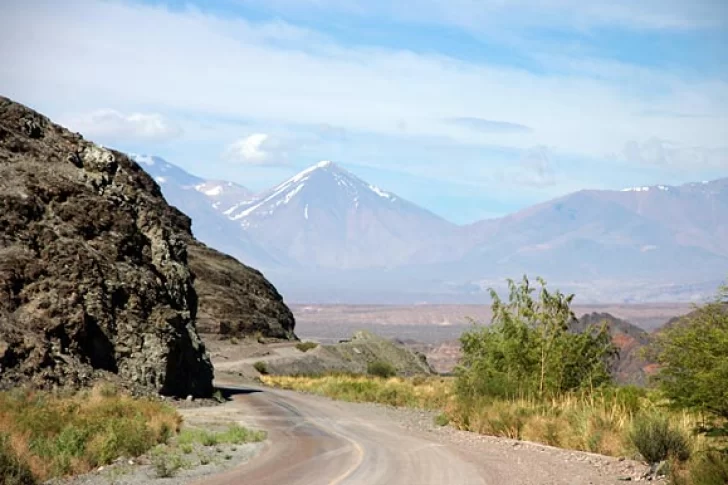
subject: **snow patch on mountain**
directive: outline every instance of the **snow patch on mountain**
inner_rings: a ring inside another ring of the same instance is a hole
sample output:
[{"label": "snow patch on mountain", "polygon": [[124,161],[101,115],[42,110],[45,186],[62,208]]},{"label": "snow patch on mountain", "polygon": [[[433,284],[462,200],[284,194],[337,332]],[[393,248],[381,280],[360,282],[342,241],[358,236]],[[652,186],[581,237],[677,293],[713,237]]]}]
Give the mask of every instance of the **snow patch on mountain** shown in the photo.
[{"label": "snow patch on mountain", "polygon": [[223,194],[223,187],[219,185],[214,186],[209,188],[205,184],[201,184],[194,187],[196,190],[208,196],[217,196]]},{"label": "snow patch on mountain", "polygon": [[382,190],[378,187],[373,185],[369,185],[368,188],[379,196],[386,199],[392,200],[396,199],[391,194]]}]

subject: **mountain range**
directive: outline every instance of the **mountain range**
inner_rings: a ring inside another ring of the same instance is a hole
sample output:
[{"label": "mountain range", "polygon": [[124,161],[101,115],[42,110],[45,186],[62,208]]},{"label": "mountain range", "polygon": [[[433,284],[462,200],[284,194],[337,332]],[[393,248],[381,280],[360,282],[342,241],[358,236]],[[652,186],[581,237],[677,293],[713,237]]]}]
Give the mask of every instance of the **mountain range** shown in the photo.
[{"label": "mountain range", "polygon": [[728,272],[728,178],[676,186],[657,185],[620,190],[583,190],[501,217],[460,227],[392,193],[368,183],[333,162],[324,161],[259,194],[232,182],[201,179],[158,157],[132,155],[160,185],[166,198],[192,218],[194,235],[208,244],[264,271],[291,301],[355,303],[481,302],[488,287],[502,288],[506,278],[517,278],[524,274],[543,276],[553,286],[577,293],[581,301],[618,301],[627,302],[701,299],[710,296]]}]

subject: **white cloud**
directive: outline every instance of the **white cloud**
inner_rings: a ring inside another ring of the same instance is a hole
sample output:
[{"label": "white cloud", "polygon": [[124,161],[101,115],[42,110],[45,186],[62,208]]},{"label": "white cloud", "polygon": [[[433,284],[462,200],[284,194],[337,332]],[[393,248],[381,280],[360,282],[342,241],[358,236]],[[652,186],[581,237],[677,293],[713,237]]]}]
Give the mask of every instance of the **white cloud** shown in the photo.
[{"label": "white cloud", "polygon": [[[423,137],[447,139],[455,144],[484,147],[501,146],[523,150],[543,145],[555,152],[603,158],[628,141],[658,137],[685,146],[715,150],[725,142],[725,125],[708,118],[683,118],[641,115],[645,112],[690,112],[698,107],[724,119],[728,114],[728,83],[719,79],[683,78],[671,71],[623,66],[598,61],[580,62],[544,76],[505,66],[391,49],[338,45],[334,39],[280,22],[255,24],[234,18],[221,18],[188,8],[169,10],[164,7],[130,3],[77,0],[69,4],[54,2],[2,2],[0,13],[0,92],[53,113],[82,102],[87,110],[100,106],[151,106],[150,111],[187,113],[196,119],[244,116],[261,125],[334,126],[346,133],[365,133],[395,137]],[[506,137],[497,130],[478,130],[446,121],[458,118],[516,121],[532,130]],[[273,139],[260,142],[262,153],[282,151],[269,146]],[[551,0],[562,7],[580,8],[571,0]],[[478,2],[457,0],[472,9]],[[536,0],[522,1],[523,5],[534,7]],[[23,34],[33,25],[33,37]],[[445,9],[443,1],[429,1]],[[617,72],[618,76],[603,76],[604,72]]]},{"label": "white cloud", "polygon": [[237,140],[228,146],[225,151],[224,156],[226,160],[238,163],[263,166],[265,165],[272,166],[285,165],[288,161],[288,154],[286,150],[285,144],[271,137],[271,135],[263,133],[255,133]]},{"label": "white cloud", "polygon": [[69,127],[81,133],[88,138],[104,141],[145,141],[150,142],[165,141],[180,135],[182,131],[179,127],[159,114],[149,113],[136,113],[126,114],[113,110],[106,109],[69,117],[65,122]]}]

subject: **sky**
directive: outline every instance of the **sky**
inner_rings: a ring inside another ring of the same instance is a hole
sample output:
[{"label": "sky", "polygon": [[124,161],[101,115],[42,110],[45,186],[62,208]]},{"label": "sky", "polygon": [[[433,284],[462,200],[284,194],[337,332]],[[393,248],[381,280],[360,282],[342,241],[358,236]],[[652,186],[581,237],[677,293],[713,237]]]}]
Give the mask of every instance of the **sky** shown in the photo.
[{"label": "sky", "polygon": [[264,189],[321,160],[332,160],[362,178],[460,224],[513,212],[529,205],[581,189],[619,189],[632,186],[685,183],[728,176],[728,0],[342,0],[67,0],[4,0],[0,5],[0,93],[30,106],[92,140],[124,151],[157,155],[201,177],[234,181],[255,190]]}]

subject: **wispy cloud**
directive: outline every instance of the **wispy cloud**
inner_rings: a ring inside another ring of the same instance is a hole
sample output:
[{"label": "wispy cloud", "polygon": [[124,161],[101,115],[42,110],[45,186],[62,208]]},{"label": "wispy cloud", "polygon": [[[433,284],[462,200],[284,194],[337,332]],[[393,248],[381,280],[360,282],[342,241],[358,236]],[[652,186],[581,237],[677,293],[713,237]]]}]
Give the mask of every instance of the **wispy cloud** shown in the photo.
[{"label": "wispy cloud", "polygon": [[223,155],[226,160],[236,163],[261,166],[279,166],[288,164],[288,152],[286,144],[283,141],[265,133],[254,133],[238,140],[229,145],[226,149]]},{"label": "wispy cloud", "polygon": [[486,133],[528,133],[534,131],[529,127],[521,124],[502,121],[491,120],[475,117],[458,117],[445,120],[450,123]]},{"label": "wispy cloud", "polygon": [[82,114],[69,116],[65,121],[71,128],[82,133],[86,136],[104,142],[110,141],[114,142],[119,140],[153,142],[167,141],[181,135],[182,131],[180,127],[160,114],[152,113],[133,113],[125,114],[115,110],[105,109]]},{"label": "wispy cloud", "polygon": [[[455,142],[488,146],[504,144],[502,125],[488,124],[489,130],[477,130],[443,120],[472,117],[473,112],[488,113],[488,120],[517,120],[532,130],[507,139],[507,144],[520,150],[543,144],[554,150],[602,158],[629,140],[659,137],[690,146],[711,147],[724,138],[724,131],[709,120],[686,120],[642,117],[635,113],[653,109],[683,112],[694,106],[713,106],[713,111],[728,112],[728,82],[683,79],[669,72],[641,70],[626,84],[627,67],[617,81],[581,74],[577,65],[566,74],[537,75],[523,70],[392,49],[346,46],[312,32],[319,47],[305,52],[291,46],[290,38],[308,38],[307,30],[281,23],[257,24],[234,18],[222,18],[193,9],[170,10],[159,6],[80,0],[68,6],[56,2],[0,5],[0,54],[5,61],[0,67],[0,90],[14,97],[61,110],[69,98],[89,106],[146,106],[158,112],[175,109],[200,116],[246,116],[250,121],[335,126],[344,130],[401,136],[405,126],[407,136],[445,137]],[[21,30],[34,24],[34,36],[22,36]]]}]

